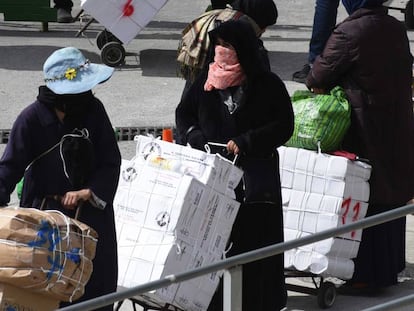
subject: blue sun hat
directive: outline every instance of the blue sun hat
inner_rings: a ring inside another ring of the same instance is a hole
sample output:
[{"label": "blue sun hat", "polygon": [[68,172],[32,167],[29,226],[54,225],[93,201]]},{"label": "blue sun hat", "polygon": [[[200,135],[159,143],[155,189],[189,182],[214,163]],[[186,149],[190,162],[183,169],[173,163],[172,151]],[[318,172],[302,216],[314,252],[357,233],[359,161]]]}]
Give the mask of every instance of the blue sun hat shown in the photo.
[{"label": "blue sun hat", "polygon": [[104,82],[110,78],[114,71],[114,68],[101,64],[90,63],[85,57],[79,49],[72,47],[66,47],[55,51],[48,57],[43,66],[44,78],[47,87],[55,93],[58,94],[79,94],[90,90],[98,84]]}]

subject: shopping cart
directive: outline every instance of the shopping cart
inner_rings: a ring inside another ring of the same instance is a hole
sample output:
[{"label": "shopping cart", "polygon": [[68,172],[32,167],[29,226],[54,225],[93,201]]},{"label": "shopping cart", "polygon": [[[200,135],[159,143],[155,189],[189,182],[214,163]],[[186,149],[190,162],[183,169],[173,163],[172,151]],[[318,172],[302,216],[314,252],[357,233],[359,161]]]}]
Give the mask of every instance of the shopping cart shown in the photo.
[{"label": "shopping cart", "polygon": [[98,33],[96,40],[97,45],[101,52],[101,59],[104,64],[112,67],[116,67],[124,63],[126,53],[123,44],[128,44],[152,19],[165,4],[169,0],[82,0],[81,5],[82,9],[76,18],[76,20],[85,12],[92,17],[78,32],[76,36],[82,34],[89,26],[95,20],[104,26],[104,30]]}]

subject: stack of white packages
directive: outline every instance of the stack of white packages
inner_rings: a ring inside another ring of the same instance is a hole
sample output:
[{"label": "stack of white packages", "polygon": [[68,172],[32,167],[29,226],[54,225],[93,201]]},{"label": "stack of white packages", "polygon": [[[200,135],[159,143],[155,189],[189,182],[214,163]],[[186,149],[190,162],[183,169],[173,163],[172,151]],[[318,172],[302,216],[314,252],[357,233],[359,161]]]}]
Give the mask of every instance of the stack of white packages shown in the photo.
[{"label": "stack of white packages", "polygon": [[190,147],[168,142],[148,136],[139,135],[135,137],[136,145],[136,154],[135,161],[146,161],[150,166],[159,167],[169,170],[192,176],[206,185],[221,193],[234,198],[234,191],[242,177],[243,173],[241,169],[233,165],[233,163],[217,154],[212,154],[195,149]]},{"label": "stack of white packages", "polygon": [[[243,173],[229,161],[200,151],[140,135],[137,139],[137,155],[132,161],[123,160],[119,184],[114,203],[118,243],[119,273],[118,285],[125,287],[132,287],[209,264],[222,259],[235,217],[240,204],[227,194],[235,189]],[[181,283],[174,284],[162,289],[140,296],[141,300],[161,307],[170,304],[185,310],[206,310],[219,282],[220,273],[215,273]],[[198,172],[200,179],[188,174]],[[206,163],[207,159],[216,166]],[[175,155],[168,157],[168,153]]]},{"label": "stack of white packages", "polygon": [[[310,235],[314,233],[348,224],[365,217],[367,211],[369,195],[369,180],[371,172],[371,165],[358,161],[352,161],[344,157],[325,154],[309,150],[283,146],[278,149],[280,156],[280,166],[284,219],[284,232],[286,241]],[[346,280],[351,278],[354,271],[354,265],[351,259],[356,257],[361,239],[362,229],[360,229],[343,235],[307,245],[285,252],[285,267],[308,272],[324,276],[331,276]]]}]

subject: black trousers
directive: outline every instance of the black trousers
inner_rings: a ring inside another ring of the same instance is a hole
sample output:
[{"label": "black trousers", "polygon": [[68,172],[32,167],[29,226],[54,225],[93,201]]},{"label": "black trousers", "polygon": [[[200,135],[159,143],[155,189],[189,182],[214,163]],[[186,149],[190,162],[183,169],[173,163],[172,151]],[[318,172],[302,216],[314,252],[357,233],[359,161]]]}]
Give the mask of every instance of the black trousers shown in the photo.
[{"label": "black trousers", "polygon": [[[246,203],[241,205],[233,227],[230,240],[233,244],[228,253],[229,257],[259,248],[271,245],[283,241],[283,228],[282,207],[276,204],[270,203]],[[287,298],[287,294],[284,275],[284,259],[283,254],[250,263],[243,266],[242,297],[242,304],[243,310],[250,311],[276,311],[280,310],[286,306]],[[213,297],[208,309],[208,311],[223,311],[222,280],[219,287]]]},{"label": "black trousers", "polygon": [[[366,283],[372,287],[385,287],[397,284],[398,280],[398,275],[405,267],[406,259],[405,257],[406,217],[402,217],[382,224],[363,229],[361,241],[357,257],[354,259],[355,265],[354,277],[348,282],[353,283]],[[405,205],[405,203],[393,205],[386,205],[370,204],[368,208],[367,217],[391,210]]]}]

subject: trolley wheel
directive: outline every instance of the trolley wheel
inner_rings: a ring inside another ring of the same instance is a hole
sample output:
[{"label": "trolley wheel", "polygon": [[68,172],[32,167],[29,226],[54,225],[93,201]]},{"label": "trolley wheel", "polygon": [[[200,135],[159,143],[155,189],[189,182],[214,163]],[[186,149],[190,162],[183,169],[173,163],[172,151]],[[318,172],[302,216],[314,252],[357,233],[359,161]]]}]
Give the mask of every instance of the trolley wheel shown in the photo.
[{"label": "trolley wheel", "polygon": [[101,50],[105,44],[109,43],[110,42],[116,42],[122,44],[122,42],[113,34],[107,30],[106,29],[104,30],[99,32],[96,38],[96,42],[99,49]]},{"label": "trolley wheel", "polygon": [[336,296],[336,286],[331,282],[323,282],[320,287],[319,287],[317,296],[317,300],[319,307],[323,309],[330,308],[334,303]]},{"label": "trolley wheel", "polygon": [[409,0],[406,5],[406,7],[404,11],[404,20],[405,24],[408,29],[414,29],[414,19],[413,4],[413,0]]},{"label": "trolley wheel", "polygon": [[124,61],[126,53],[124,48],[121,43],[115,42],[109,42],[104,45],[101,51],[101,58],[103,63],[107,65],[112,67],[116,67],[124,63]]}]

